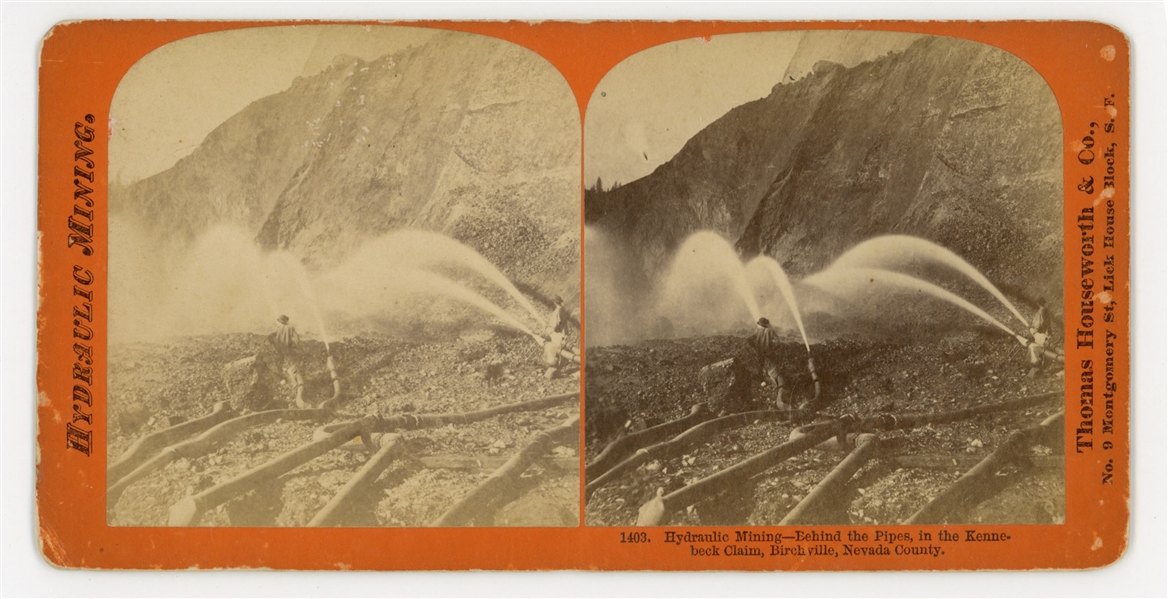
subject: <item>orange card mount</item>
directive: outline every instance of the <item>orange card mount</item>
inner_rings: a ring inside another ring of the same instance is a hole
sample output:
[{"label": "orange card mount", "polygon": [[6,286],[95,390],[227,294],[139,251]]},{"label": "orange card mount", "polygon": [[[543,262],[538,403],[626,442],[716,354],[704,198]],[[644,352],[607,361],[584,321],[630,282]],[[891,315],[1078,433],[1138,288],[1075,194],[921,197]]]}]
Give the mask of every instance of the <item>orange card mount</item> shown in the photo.
[{"label": "orange card mount", "polygon": [[1129,47],[1123,33],[1103,24],[1069,22],[92,22],[60,24],[44,39],[40,76],[40,239],[38,509],[42,549],[49,562],[71,568],[147,569],[232,568],[404,570],[935,570],[1093,568],[1118,560],[1127,545],[1129,474]]}]

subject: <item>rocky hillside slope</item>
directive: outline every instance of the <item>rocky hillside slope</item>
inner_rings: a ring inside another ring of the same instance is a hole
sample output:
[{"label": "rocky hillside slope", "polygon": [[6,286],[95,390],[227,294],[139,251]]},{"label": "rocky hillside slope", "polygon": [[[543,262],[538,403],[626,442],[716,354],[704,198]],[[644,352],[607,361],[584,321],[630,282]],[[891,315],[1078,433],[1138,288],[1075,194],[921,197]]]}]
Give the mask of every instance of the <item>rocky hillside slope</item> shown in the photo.
[{"label": "rocky hillside slope", "polygon": [[[405,226],[441,232],[473,246],[519,283],[548,294],[578,287],[579,225],[579,110],[564,79],[544,59],[518,46],[481,36],[452,33],[437,36],[427,44],[367,62],[343,56],[321,74],[296,79],[288,90],[254,102],[214,130],[195,151],[168,170],[111,193],[112,225],[135,228],[135,242],[154,249],[160,270],[179,259],[201,233],[217,224],[245,226],[264,247],[290,250],[312,268],[332,267],[365,240]],[[113,258],[127,255],[118,253],[118,236],[114,236]]]},{"label": "rocky hillside slope", "polygon": [[1062,298],[1061,118],[1055,99],[1040,75],[1015,56],[986,45],[949,38],[925,37],[902,52],[849,68],[821,61],[807,78],[774,87],[768,97],[736,107],[693,137],[675,157],[648,176],[613,190],[586,194],[586,223],[615,245],[627,271],[619,278],[632,284],[653,279],[664,268],[680,243],[695,230],[713,229],[734,242],[744,259],[762,253],[776,257],[793,277],[814,272],[860,241],[882,234],[910,234],[930,239],[960,254],[1004,288],[1022,295]]}]

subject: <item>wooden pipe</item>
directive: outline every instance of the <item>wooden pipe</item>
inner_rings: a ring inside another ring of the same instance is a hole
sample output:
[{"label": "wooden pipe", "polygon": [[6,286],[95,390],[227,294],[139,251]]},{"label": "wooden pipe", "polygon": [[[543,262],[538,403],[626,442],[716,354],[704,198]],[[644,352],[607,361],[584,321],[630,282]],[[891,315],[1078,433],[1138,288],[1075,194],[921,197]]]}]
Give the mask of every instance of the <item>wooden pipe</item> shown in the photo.
[{"label": "wooden pipe", "polygon": [[710,412],[707,404],[701,403],[693,405],[689,414],[681,418],[660,424],[617,439],[608,444],[591,462],[587,463],[585,471],[586,480],[591,480],[603,474],[635,452],[638,448],[665,440],[702,422],[711,419],[714,415]]},{"label": "wooden pipe", "polygon": [[978,489],[985,484],[986,477],[993,477],[1001,468],[1018,459],[1020,452],[1035,443],[1060,445],[1057,440],[1063,433],[1064,414],[1060,412],[1047,418],[1037,425],[1023,430],[1016,430],[1007,437],[1006,441],[939,495],[903,522],[907,525],[922,524],[941,524],[949,514],[969,504],[971,498],[977,496]]},{"label": "wooden pipe", "polygon": [[237,415],[231,407],[229,402],[223,401],[214,404],[212,412],[205,416],[185,422],[142,436],[123,452],[116,462],[108,466],[106,474],[107,484],[117,481],[149,459],[151,455],[165,447],[172,445],[190,436],[206,430]]},{"label": "wooden pipe", "polygon": [[462,526],[488,513],[489,506],[514,483],[516,478],[533,463],[556,446],[579,437],[579,416],[574,416],[556,427],[540,432],[534,441],[527,445],[463,499],[449,509],[429,526],[435,527]]},{"label": "wooden pipe", "polygon": [[218,484],[195,495],[186,497],[170,507],[169,526],[196,526],[205,511],[253,489],[266,481],[271,480],[345,443],[354,436],[367,434],[377,420],[372,415],[342,424],[331,435],[299,447],[229,480]]},{"label": "wooden pipe", "polygon": [[402,448],[399,434],[384,434],[377,436],[376,443],[379,449],[345,485],[330,500],[312,519],[306,526],[311,527],[336,526],[347,507],[360,492],[368,488],[393,461],[400,455]]},{"label": "wooden pipe", "polygon": [[320,409],[281,409],[249,414],[224,421],[192,439],[165,448],[159,453],[107,487],[106,510],[111,513],[123,491],[136,481],[180,458],[192,459],[207,454],[221,444],[248,428],[268,424],[281,419],[290,420],[323,420],[331,415],[331,411]]}]

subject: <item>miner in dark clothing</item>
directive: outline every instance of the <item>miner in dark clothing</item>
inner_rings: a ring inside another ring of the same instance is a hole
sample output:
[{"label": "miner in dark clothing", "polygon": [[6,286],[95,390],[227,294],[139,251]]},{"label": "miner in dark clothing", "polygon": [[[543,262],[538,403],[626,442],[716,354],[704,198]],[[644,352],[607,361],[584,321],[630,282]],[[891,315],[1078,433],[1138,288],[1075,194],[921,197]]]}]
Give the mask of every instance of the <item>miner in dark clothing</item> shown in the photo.
[{"label": "miner in dark clothing", "polygon": [[570,315],[564,306],[564,300],[558,295],[554,297],[554,308],[548,319],[548,333],[567,333],[568,324]]},{"label": "miner in dark clothing", "polygon": [[780,374],[779,359],[780,338],[776,330],[772,328],[768,319],[764,317],[757,320],[758,330],[748,339],[748,343],[757,356],[765,379],[776,388],[776,406],[781,409],[792,409],[791,405],[784,397],[785,382]]}]

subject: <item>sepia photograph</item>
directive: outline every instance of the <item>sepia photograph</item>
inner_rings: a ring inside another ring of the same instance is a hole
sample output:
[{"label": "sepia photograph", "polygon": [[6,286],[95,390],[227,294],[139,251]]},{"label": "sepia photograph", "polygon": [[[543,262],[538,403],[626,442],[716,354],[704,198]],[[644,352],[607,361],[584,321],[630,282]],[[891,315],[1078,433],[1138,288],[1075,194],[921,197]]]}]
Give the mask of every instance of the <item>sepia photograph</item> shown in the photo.
[{"label": "sepia photograph", "polygon": [[533,51],[492,37],[426,28],[372,25],[299,25],[241,28],[187,37],[160,47],[136,62],[117,86],[109,117],[108,404],[106,521],[112,526],[381,527],[574,527],[580,524],[580,116],[575,96],[558,70]]},{"label": "sepia photograph", "polygon": [[686,39],[642,50],[610,70],[592,94],[585,120],[585,521],[588,526],[1058,524],[1065,523],[1064,364],[1063,124],[1059,104],[1040,72],[1008,51],[958,38],[896,32],[815,30],[718,35]]},{"label": "sepia photograph", "polygon": [[22,156],[35,175],[33,290],[35,346],[8,354],[35,362],[25,407],[35,415],[28,456],[35,493],[24,516],[35,563],[55,571],[359,571],[500,573],[643,571],[686,580],[695,572],[798,572],[812,581],[850,571],[971,571],[1130,570],[1131,558],[1148,540],[1133,482],[1146,486],[1147,463],[1133,444],[1153,402],[1132,402],[1149,333],[1132,280],[1138,262],[1134,196],[1154,197],[1131,169],[1154,158],[1137,139],[1156,123],[1135,119],[1133,37],[1106,21],[1028,20],[793,20],[422,20],[351,13],[341,21],[266,20],[262,14],[202,20],[195,13],[173,20],[66,15],[38,29],[34,120],[36,152]]}]

